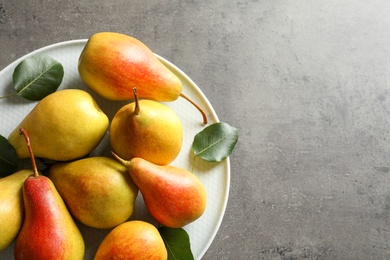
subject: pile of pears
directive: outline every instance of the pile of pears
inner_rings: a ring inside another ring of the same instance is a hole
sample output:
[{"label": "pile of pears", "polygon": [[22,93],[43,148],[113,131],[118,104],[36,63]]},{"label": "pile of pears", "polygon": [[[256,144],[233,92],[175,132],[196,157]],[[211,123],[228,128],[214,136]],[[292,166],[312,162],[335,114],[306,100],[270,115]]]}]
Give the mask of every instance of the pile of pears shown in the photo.
[{"label": "pile of pears", "polygon": [[[130,219],[134,212],[136,197],[141,193],[147,210],[160,226],[180,228],[196,220],[204,213],[206,206],[206,194],[205,187],[197,176],[188,170],[171,165],[182,149],[183,129],[179,118],[171,108],[160,102],[171,102],[182,96],[202,112],[203,122],[207,124],[207,118],[202,109],[182,93],[182,85],[180,79],[161,63],[147,46],[131,36],[110,32],[104,32],[91,35],[80,56],[78,66],[80,78],[94,92],[104,98],[113,101],[128,100],[127,104],[120,108],[111,119],[107,117],[91,94],[84,90],[75,88],[58,90],[42,99],[7,137],[20,159],[32,160],[30,165],[0,180],[0,252],[15,241],[14,253],[15,259],[84,259],[85,247],[83,236],[78,227],[77,222],[96,229],[110,229],[109,233],[101,242],[94,259],[167,259],[167,250],[156,226],[143,220]],[[111,156],[89,156],[109,133]],[[44,173],[38,169],[36,157],[47,166]]]}]

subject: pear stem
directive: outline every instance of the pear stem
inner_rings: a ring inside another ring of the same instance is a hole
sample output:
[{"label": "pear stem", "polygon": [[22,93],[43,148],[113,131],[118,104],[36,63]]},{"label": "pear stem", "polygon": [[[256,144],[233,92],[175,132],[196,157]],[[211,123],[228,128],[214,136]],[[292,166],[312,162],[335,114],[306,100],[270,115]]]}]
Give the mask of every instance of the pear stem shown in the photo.
[{"label": "pear stem", "polygon": [[133,90],[135,101],[136,105],[135,106],[134,112],[137,116],[139,114],[140,110],[139,103],[139,99],[137,94],[136,87],[134,87]]},{"label": "pear stem", "polygon": [[180,93],[180,96],[185,99],[197,108],[202,115],[203,119],[203,123],[206,124],[208,123],[208,120],[206,115],[203,109],[199,106],[197,104],[184,94],[182,93]]},{"label": "pear stem", "polygon": [[19,129],[19,134],[24,136],[27,144],[27,148],[28,148],[31,159],[34,175],[36,177],[40,176],[39,175],[39,174],[36,163],[35,159],[31,145],[30,139],[26,130],[22,128]]},{"label": "pear stem", "polygon": [[114,151],[111,151],[111,152],[115,159],[116,159],[125,166],[127,167],[128,166],[130,162],[126,160],[125,160],[117,155]]}]

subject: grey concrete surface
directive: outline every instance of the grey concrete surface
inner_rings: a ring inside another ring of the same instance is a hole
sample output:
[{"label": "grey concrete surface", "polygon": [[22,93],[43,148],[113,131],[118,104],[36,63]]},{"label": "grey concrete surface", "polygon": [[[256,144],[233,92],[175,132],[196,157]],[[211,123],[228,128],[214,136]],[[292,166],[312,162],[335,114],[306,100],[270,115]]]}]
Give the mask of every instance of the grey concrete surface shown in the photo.
[{"label": "grey concrete surface", "polygon": [[130,34],[144,41],[157,53],[167,58],[187,73],[201,88],[214,107],[220,119],[239,128],[240,139],[231,158],[231,183],[229,200],[222,226],[203,259],[390,259],[390,3],[385,0],[312,0],[273,0],[195,1],[191,0],[157,1],[131,0],[97,1],[0,0],[0,68],[4,68],[15,59],[38,48],[57,42],[88,37],[97,31],[114,31]]}]

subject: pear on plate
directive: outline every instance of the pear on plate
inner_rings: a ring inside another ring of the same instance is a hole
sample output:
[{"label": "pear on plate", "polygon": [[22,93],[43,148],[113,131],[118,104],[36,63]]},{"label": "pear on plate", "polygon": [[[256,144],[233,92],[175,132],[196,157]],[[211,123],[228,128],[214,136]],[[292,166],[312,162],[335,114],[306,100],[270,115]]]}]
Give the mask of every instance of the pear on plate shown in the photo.
[{"label": "pear on plate", "polygon": [[14,240],[19,232],[23,222],[24,214],[24,210],[22,192],[23,183],[27,177],[33,174],[33,171],[29,169],[23,169],[6,177],[0,179],[0,247],[0,252],[9,246]]},{"label": "pear on plate", "polygon": [[74,221],[65,204],[55,187],[49,178],[39,173],[35,161],[28,135],[25,129],[19,129],[26,139],[31,157],[34,175],[27,177],[23,185],[23,196],[25,215],[22,227],[16,239],[14,250],[14,256],[16,260],[26,259],[30,260],[47,259],[65,260],[72,259],[76,260],[84,258],[85,247],[82,235]]},{"label": "pear on plate", "polygon": [[14,147],[19,158],[29,158],[29,152],[25,144],[23,137],[19,135],[19,128],[23,128],[29,133],[35,156],[57,161],[67,161],[77,159],[85,156],[96,148],[106,133],[108,128],[109,122],[108,118],[98,105],[92,96],[86,91],[79,89],[64,89],[53,93],[42,99],[33,109],[20,123],[8,137],[10,144]]},{"label": "pear on plate", "polygon": [[121,224],[108,233],[101,243],[95,255],[94,260],[106,260],[110,259],[125,260],[166,260],[168,256],[166,247],[160,234],[156,227],[147,222],[139,220],[133,220]]},{"label": "pear on plate", "polygon": [[133,98],[132,88],[136,86],[139,90],[140,97],[160,101],[172,101],[178,98],[182,90],[182,83],[179,78],[164,65],[145,44],[133,37],[123,34],[112,32],[101,32],[93,35],[89,38],[79,58],[78,70],[81,78],[90,88],[103,97],[109,100],[129,100]]},{"label": "pear on plate", "polygon": [[182,93],[182,82],[170,69],[161,62],[148,46],[136,38],[124,34],[112,32],[99,32],[90,37],[81,53],[78,66],[79,74],[84,83],[98,94],[103,97],[109,100],[129,100],[133,98],[132,88],[136,86],[139,90],[139,97],[141,98],[164,102],[174,101],[180,96],[184,98],[197,108],[202,114],[204,123],[207,124],[207,118],[205,112],[193,101],[188,97]]},{"label": "pear on plate", "polygon": [[179,154],[182,146],[183,136],[183,129],[180,119],[174,111],[166,105],[159,102],[144,99],[139,101],[138,96],[138,88],[133,89],[135,101],[124,106],[116,112],[112,120],[110,128],[110,141],[113,151],[122,158],[128,160],[135,157],[140,157],[153,163],[160,165],[166,165],[172,162]]},{"label": "pear on plate", "polygon": [[202,216],[206,208],[206,191],[203,184],[196,175],[182,168],[170,165],[166,166],[157,165],[140,158],[134,158],[129,161],[124,160],[113,153],[116,158],[128,167],[130,176],[139,189],[143,197],[147,209],[151,216],[161,224],[168,227],[175,228],[180,228],[194,221]]},{"label": "pear on plate", "polygon": [[53,165],[49,172],[49,177],[53,182],[59,193],[64,200],[69,210],[74,217],[82,223],[91,227],[104,229],[114,227],[128,220],[133,213],[135,200],[138,194],[138,189],[130,178],[126,167],[116,160],[112,158],[99,156],[80,159],[75,161],[58,163]]}]

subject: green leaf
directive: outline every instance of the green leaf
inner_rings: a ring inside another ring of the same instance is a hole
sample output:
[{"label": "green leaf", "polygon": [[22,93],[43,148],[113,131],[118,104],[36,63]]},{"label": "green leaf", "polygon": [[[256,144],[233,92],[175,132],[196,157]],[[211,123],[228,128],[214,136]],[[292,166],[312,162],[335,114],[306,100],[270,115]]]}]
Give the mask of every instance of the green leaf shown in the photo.
[{"label": "green leaf", "polygon": [[238,130],[226,123],[221,122],[215,123],[205,128],[195,136],[192,146],[195,156],[201,157],[203,159],[210,162],[218,162],[223,160],[229,156],[232,152],[238,140]]},{"label": "green leaf", "polygon": [[164,241],[168,254],[168,260],[193,260],[194,258],[191,250],[189,237],[187,233],[184,229],[180,228],[159,227],[158,229]]},{"label": "green leaf", "polygon": [[16,152],[14,148],[8,141],[6,138],[0,135],[0,177],[5,177],[13,173],[17,170],[18,166],[18,162],[19,160],[17,156]]},{"label": "green leaf", "polygon": [[64,74],[63,66],[56,60],[46,55],[37,55],[25,59],[16,66],[13,75],[13,84],[16,91],[19,95],[29,100],[36,101],[40,100],[46,96],[56,91],[61,84]]}]

